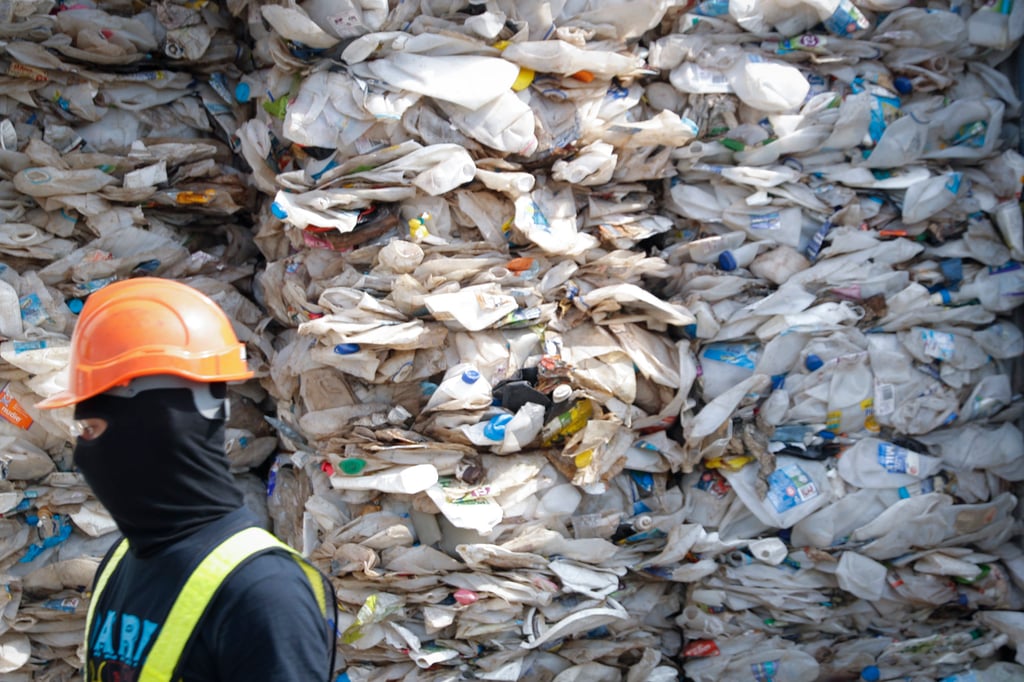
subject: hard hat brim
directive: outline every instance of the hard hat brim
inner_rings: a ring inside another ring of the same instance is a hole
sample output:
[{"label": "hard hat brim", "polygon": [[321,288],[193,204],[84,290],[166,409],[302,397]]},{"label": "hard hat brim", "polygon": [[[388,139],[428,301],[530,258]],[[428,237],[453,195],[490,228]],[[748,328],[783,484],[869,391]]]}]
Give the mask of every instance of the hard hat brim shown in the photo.
[{"label": "hard hat brim", "polygon": [[52,409],[56,409],[72,405],[82,400],[70,391],[61,391],[61,392],[47,398],[34,404],[34,408],[47,410]]}]

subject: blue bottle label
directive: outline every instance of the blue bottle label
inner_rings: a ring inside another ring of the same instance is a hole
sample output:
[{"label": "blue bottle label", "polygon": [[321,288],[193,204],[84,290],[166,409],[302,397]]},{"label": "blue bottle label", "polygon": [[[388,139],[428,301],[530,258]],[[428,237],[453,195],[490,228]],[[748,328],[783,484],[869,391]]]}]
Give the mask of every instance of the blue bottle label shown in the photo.
[{"label": "blue bottle label", "polygon": [[767,479],[768,487],[767,499],[773,506],[778,513],[783,513],[818,496],[820,492],[809,475],[798,464],[791,464],[775,470]]}]

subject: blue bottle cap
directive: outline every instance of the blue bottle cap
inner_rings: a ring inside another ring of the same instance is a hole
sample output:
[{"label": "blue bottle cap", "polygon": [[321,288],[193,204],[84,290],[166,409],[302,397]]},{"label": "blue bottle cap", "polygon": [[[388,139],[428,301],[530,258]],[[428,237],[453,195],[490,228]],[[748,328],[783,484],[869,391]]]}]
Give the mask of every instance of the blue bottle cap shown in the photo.
[{"label": "blue bottle cap", "polygon": [[496,441],[503,440],[505,435],[506,427],[507,423],[512,419],[512,415],[506,414],[500,414],[491,418],[484,427],[484,434],[488,439]]},{"label": "blue bottle cap", "polygon": [[732,253],[728,250],[721,253],[718,258],[718,264],[720,268],[725,271],[733,271],[738,267],[737,263]]},{"label": "blue bottle cap", "polygon": [[237,84],[234,92],[236,101],[240,103],[246,103],[250,100],[251,94],[249,83],[241,82]]},{"label": "blue bottle cap", "polygon": [[461,379],[466,383],[469,384],[475,383],[480,377],[480,373],[476,370],[471,369],[463,371]]},{"label": "blue bottle cap", "polygon": [[811,354],[806,357],[805,361],[805,365],[808,370],[812,372],[822,367],[824,363],[820,357],[815,354]]},{"label": "blue bottle cap", "polygon": [[910,94],[913,90],[913,82],[908,78],[903,76],[899,76],[894,79],[893,83],[896,90],[901,94]]},{"label": "blue bottle cap", "polygon": [[360,344],[348,343],[342,343],[334,346],[333,352],[340,355],[347,355],[359,352],[360,348]]},{"label": "blue bottle cap", "polygon": [[952,286],[963,280],[963,262],[961,258],[949,258],[940,262],[940,268],[946,281]]},{"label": "blue bottle cap", "polygon": [[80,313],[84,306],[83,300],[79,299],[72,299],[67,301],[67,305],[71,312],[77,315]]},{"label": "blue bottle cap", "polygon": [[864,668],[861,672],[861,679],[867,682],[877,682],[880,678],[880,672],[877,666],[872,665]]},{"label": "blue bottle cap", "polygon": [[271,205],[271,211],[276,218],[283,220],[288,216],[287,211],[281,205],[274,201]]}]

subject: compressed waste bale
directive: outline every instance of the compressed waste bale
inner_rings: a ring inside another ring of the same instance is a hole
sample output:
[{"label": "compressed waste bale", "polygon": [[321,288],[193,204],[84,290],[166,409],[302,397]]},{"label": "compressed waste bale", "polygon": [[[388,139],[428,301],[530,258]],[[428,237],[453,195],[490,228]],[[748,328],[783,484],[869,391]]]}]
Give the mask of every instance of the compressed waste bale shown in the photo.
[{"label": "compressed waste bale", "polygon": [[1005,73],[1020,36],[1019,10],[953,3],[820,2],[358,3],[309,2],[70,7],[26,3],[5,22],[4,69],[0,299],[4,570],[11,597],[0,616],[3,664],[25,679],[71,679],[89,568],[113,539],[112,526],[72,468],[67,416],[38,413],[30,405],[59,386],[76,309],[88,294],[114,280],[144,273],[181,279],[212,295],[236,321],[259,378],[233,388],[228,454],[237,473],[264,479],[270,525],[331,577],[342,609],[338,642],[341,679],[827,679],[996,675],[1018,647],[1022,589],[1019,496],[1024,449],[1016,382],[1024,339],[1015,321],[1024,288],[1019,95]]}]

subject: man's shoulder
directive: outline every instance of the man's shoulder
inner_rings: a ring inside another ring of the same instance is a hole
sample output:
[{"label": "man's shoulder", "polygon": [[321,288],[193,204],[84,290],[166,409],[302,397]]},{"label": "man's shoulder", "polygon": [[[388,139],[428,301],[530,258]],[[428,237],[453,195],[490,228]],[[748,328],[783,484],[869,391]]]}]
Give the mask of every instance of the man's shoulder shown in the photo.
[{"label": "man's shoulder", "polygon": [[262,591],[271,590],[277,593],[293,592],[299,588],[306,588],[303,593],[308,589],[308,578],[300,563],[303,559],[281,548],[272,548],[258,552],[240,565],[229,577],[222,588],[228,591]]},{"label": "man's shoulder", "polygon": [[226,632],[242,631],[252,633],[265,630],[280,633],[285,631],[312,632],[320,629],[324,614],[321,610],[317,596],[306,574],[293,556],[282,550],[275,549],[260,553],[252,557],[240,566],[226,579],[211,605],[209,618],[206,625],[216,630],[222,629]]}]

